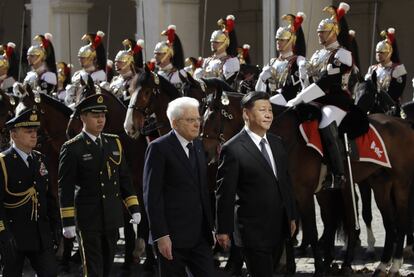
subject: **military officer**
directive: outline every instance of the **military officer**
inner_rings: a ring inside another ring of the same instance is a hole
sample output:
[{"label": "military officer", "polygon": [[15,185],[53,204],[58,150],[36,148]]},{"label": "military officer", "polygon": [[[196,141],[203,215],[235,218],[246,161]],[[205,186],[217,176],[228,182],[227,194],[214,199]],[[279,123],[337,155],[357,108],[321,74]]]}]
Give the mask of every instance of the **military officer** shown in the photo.
[{"label": "military officer", "polygon": [[17,56],[14,50],[16,45],[12,42],[9,42],[6,46],[0,45],[0,89],[10,94],[12,94],[13,85],[16,81],[18,77],[18,61]]},{"label": "military officer", "polygon": [[109,86],[109,88],[127,107],[131,96],[129,90],[130,84],[132,80],[136,75],[138,71],[142,69],[143,65],[143,59],[142,52],[144,45],[144,40],[141,39],[136,42],[135,40],[131,39],[126,39],[122,42],[126,49],[118,52],[115,58],[115,70],[119,75],[114,77],[112,81]]},{"label": "military officer", "polygon": [[197,69],[194,73],[194,77],[198,79],[208,77],[220,77],[231,85],[240,69],[239,59],[237,57],[237,43],[236,34],[234,28],[234,23],[235,17],[232,15],[228,15],[225,19],[221,19],[217,22],[220,28],[220,29],[213,32],[210,39],[212,55],[204,60],[202,67]]},{"label": "military officer", "polygon": [[27,59],[29,64],[32,68],[32,70],[28,72],[24,80],[24,84],[29,84],[33,90],[40,88],[40,90],[45,92],[50,95],[56,90],[57,80],[57,74],[55,56],[54,49],[51,41],[53,37],[51,33],[46,33],[43,35],[36,35],[34,38],[35,44],[30,47],[27,52]]},{"label": "military officer", "polygon": [[160,34],[168,37],[167,41],[163,41],[156,44],[154,51],[154,57],[156,61],[156,72],[161,76],[168,80],[171,83],[178,89],[181,89],[182,85],[182,82],[179,76],[179,70],[182,75],[186,76],[186,72],[183,70],[184,66],[184,56],[182,46],[180,39],[176,33],[176,25],[169,25],[167,29]]},{"label": "military officer", "polygon": [[59,185],[61,212],[63,228],[63,235],[67,238],[72,238],[77,234],[80,245],[84,276],[109,276],[114,257],[116,244],[118,237],[118,228],[123,225],[123,205],[127,206],[132,218],[131,223],[138,224],[141,217],[139,210],[137,197],[133,189],[122,147],[119,137],[115,135],[102,133],[105,123],[107,108],[105,104],[104,95],[96,94],[83,99],[77,106],[75,113],[79,115],[83,123],[83,129],[81,133],[63,145],[61,151],[59,165]]},{"label": "military officer", "polygon": [[292,106],[304,102],[309,102],[313,100],[321,104],[322,119],[319,126],[322,142],[324,146],[324,153],[328,162],[328,170],[330,171],[323,183],[324,188],[341,188],[346,182],[345,174],[344,159],[340,150],[338,128],[339,125],[353,104],[353,101],[348,90],[348,83],[350,74],[353,67],[353,57],[351,52],[345,48],[349,43],[349,35],[347,25],[344,16],[351,7],[342,1],[338,7],[330,6],[323,9],[332,15],[330,18],[323,19],[319,24],[317,29],[319,42],[324,48],[315,52],[307,65],[307,83],[312,83],[294,98],[288,101],[287,105]]},{"label": "military officer", "polygon": [[72,77],[72,82],[67,88],[66,96],[65,101],[68,106],[74,107],[78,103],[80,95],[81,87],[81,79],[82,77],[86,83],[87,81],[87,76],[90,75],[95,84],[99,84],[107,80],[106,71],[107,62],[106,56],[105,49],[102,43],[102,40],[105,35],[103,31],[99,31],[95,34],[91,33],[83,35],[82,40],[88,42],[88,44],[83,46],[79,49],[78,54],[79,62],[82,68],[74,73]]},{"label": "military officer", "polygon": [[380,96],[375,98],[381,101],[378,103],[378,109],[370,112],[389,112],[398,116],[400,115],[400,99],[406,84],[407,72],[404,65],[400,62],[395,35],[395,28],[390,28],[381,32],[381,35],[384,39],[379,42],[376,46],[376,59],[378,63],[370,66],[366,75],[365,76],[365,80],[373,82],[372,87],[376,89],[376,92]]},{"label": "military officer", "polygon": [[54,228],[59,221],[57,205],[49,191],[49,178],[44,156],[39,152],[33,150],[37,143],[37,131],[40,123],[37,111],[28,108],[6,123],[6,127],[10,129],[10,134],[12,145],[9,149],[0,154],[0,162],[1,166],[0,175],[0,246],[1,254],[4,265],[3,276],[21,276],[25,260],[27,257],[38,276],[57,276],[57,266],[53,246],[52,226]]},{"label": "military officer", "polygon": [[302,89],[303,80],[306,74],[305,61],[305,50],[306,48],[303,31],[301,25],[306,16],[303,12],[298,12],[296,16],[292,14],[285,15],[281,18],[289,22],[289,26],[279,27],[276,34],[276,45],[279,56],[270,60],[269,64],[264,67],[257,81],[255,91],[266,91],[275,96],[271,98],[271,102],[276,104],[283,105],[288,101],[295,97],[298,92]]}]

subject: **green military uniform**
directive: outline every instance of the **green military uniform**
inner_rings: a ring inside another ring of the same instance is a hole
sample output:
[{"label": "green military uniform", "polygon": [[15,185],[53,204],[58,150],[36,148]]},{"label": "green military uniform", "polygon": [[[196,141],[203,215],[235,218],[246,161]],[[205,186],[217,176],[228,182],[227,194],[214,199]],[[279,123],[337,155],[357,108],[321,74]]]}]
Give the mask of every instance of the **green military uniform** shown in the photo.
[{"label": "green military uniform", "polygon": [[[131,214],[139,212],[138,201],[136,195],[132,188],[131,181],[120,140],[117,135],[100,133],[101,144],[99,145],[84,131],[64,144],[61,149],[59,167],[59,184],[61,215],[63,227],[73,226],[76,224],[78,237],[81,247],[81,253],[83,260],[84,276],[108,276],[113,261],[116,243],[118,236],[118,228],[123,226],[123,205],[127,206]],[[98,94],[87,98],[78,105],[77,112],[102,112],[107,110],[103,102],[103,96]]]},{"label": "green military uniform", "polygon": [[[21,276],[25,259],[29,259],[38,276],[57,276],[57,266],[52,243],[52,232],[58,223],[58,210],[54,199],[48,190],[49,182],[49,177],[45,162],[45,156],[36,151],[25,153],[14,144],[10,148],[0,154],[0,228],[0,239],[1,253],[4,265],[3,276]],[[5,124],[8,128],[26,127],[36,127],[40,125],[36,111],[27,110]]]}]

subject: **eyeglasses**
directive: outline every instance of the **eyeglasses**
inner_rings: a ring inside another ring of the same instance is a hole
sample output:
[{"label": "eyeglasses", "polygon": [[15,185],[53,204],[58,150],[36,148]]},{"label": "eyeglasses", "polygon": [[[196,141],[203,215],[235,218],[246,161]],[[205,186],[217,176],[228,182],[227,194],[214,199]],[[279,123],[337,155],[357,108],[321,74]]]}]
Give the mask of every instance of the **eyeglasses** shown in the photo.
[{"label": "eyeglasses", "polygon": [[197,122],[197,123],[201,123],[202,119],[201,117],[196,117],[198,118],[181,118],[178,120],[183,120],[187,122],[185,123],[192,124],[193,124]]}]

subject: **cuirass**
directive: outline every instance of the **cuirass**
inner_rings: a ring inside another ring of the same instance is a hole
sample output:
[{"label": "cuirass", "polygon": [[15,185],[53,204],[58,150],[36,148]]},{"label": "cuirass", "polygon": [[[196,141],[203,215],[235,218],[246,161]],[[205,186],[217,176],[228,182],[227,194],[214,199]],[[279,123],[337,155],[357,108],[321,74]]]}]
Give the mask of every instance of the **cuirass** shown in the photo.
[{"label": "cuirass", "polygon": [[391,73],[392,75],[392,68],[390,67],[377,67],[375,71],[376,71],[377,77],[377,87],[378,91],[388,91],[389,86],[392,78]]},{"label": "cuirass", "polygon": [[116,76],[112,81],[109,87],[113,94],[117,96],[121,96],[125,90],[125,88],[124,84],[125,84],[124,80],[122,76]]},{"label": "cuirass", "polygon": [[222,73],[222,70],[224,63],[225,62],[220,59],[216,58],[215,59],[211,58],[206,63],[205,69],[205,73],[203,77],[220,77]]},{"label": "cuirass", "polygon": [[320,78],[323,71],[325,71],[327,66],[329,62],[329,59],[331,55],[333,50],[321,49],[315,52],[311,58],[306,64],[307,73],[309,78],[312,78],[315,83]]},{"label": "cuirass", "polygon": [[289,73],[289,60],[284,60],[276,59],[274,63],[271,66],[271,77],[269,80],[269,84],[271,91],[274,91],[284,86],[284,85]]}]

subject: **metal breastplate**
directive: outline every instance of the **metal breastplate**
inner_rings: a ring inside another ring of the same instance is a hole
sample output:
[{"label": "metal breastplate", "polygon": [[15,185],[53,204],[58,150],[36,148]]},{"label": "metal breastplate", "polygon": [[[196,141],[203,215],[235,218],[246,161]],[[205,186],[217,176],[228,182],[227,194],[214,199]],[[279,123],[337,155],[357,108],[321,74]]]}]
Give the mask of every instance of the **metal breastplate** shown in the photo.
[{"label": "metal breastplate", "polygon": [[269,79],[269,86],[271,90],[273,92],[282,87],[283,87],[288,77],[289,73],[289,60],[281,60],[277,59],[272,63],[271,68],[271,76]]},{"label": "metal breastplate", "polygon": [[109,86],[110,89],[115,96],[120,97],[121,97],[124,91],[125,91],[124,80],[122,76],[117,76],[116,75]]},{"label": "metal breastplate", "polygon": [[307,76],[315,82],[318,81],[321,76],[322,72],[325,71],[329,62],[329,59],[331,55],[333,50],[321,49],[315,52],[311,58],[306,64]]},{"label": "metal breastplate", "polygon": [[376,71],[377,77],[377,87],[378,91],[388,91],[389,86],[392,78],[392,67],[377,67],[375,71]]},{"label": "metal breastplate", "polygon": [[205,78],[212,77],[219,77],[222,75],[224,62],[223,60],[216,58],[212,58],[208,60],[205,67],[205,73],[203,77],[207,77]]}]

